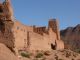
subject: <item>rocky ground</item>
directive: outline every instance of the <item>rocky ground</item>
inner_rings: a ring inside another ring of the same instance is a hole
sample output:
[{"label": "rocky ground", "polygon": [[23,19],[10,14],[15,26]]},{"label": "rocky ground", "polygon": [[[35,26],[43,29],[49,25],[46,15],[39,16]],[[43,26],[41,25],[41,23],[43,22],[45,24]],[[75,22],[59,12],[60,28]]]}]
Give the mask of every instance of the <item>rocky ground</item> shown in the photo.
[{"label": "rocky ground", "polygon": [[64,50],[60,51],[55,50],[51,51],[44,51],[46,52],[40,51],[33,53],[25,52],[21,52],[25,54],[21,56],[24,56],[19,58],[21,59],[24,60],[80,60],[80,54],[74,52],[70,50]]},{"label": "rocky ground", "polygon": [[12,51],[9,50],[4,44],[0,43],[0,60],[19,60]]},{"label": "rocky ground", "polygon": [[12,52],[3,44],[0,43],[0,60],[80,60],[80,54],[74,52],[70,50],[65,50],[59,51],[59,50],[45,51],[39,51],[31,52],[19,51],[19,56],[17,56]]}]

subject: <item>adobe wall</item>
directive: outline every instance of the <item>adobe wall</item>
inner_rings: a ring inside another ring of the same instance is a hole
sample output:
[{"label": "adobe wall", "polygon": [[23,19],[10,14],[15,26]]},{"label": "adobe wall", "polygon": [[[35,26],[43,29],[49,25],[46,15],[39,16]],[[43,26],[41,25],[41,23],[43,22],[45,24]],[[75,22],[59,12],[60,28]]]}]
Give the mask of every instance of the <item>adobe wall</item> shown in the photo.
[{"label": "adobe wall", "polygon": [[13,31],[15,39],[15,47],[18,49],[24,49],[25,47],[26,42],[27,44],[27,37],[26,26],[17,21],[15,21],[14,24]]},{"label": "adobe wall", "polygon": [[[56,49],[63,49],[63,48],[61,48],[61,45],[62,43],[59,43],[59,41],[58,42],[56,42],[57,41],[57,37],[55,32],[54,33],[52,29],[49,29],[49,34],[43,33],[43,35],[34,32],[29,32],[29,42],[30,42],[30,47],[29,48],[30,50],[43,50],[43,51],[46,51],[46,50],[52,50],[52,49],[55,49],[56,50]],[[51,47],[51,44],[53,44],[54,47]],[[55,42],[56,42],[56,43]],[[57,44],[57,45],[56,45]],[[58,47],[57,47],[58,46]]]},{"label": "adobe wall", "polygon": [[55,40],[56,42],[57,38],[55,31],[54,33],[51,27],[49,30],[49,37],[52,44],[55,45]]},{"label": "adobe wall", "polygon": [[[34,27],[30,26],[28,26],[24,25],[17,21],[14,23],[13,34],[14,32],[15,41],[15,45],[18,50],[25,50],[23,49],[28,50],[28,49],[31,50],[45,50],[58,49],[56,50],[60,49],[64,49],[64,46],[63,41],[59,40],[58,41],[58,36],[59,36],[56,32],[60,33],[59,32],[59,31],[54,32],[53,30],[54,26],[52,27],[50,27],[50,25],[48,29],[45,28],[45,30],[44,27],[35,27],[35,30]],[[47,31],[48,33],[47,35],[44,31],[44,30]],[[57,31],[57,27],[55,27],[56,29]],[[38,33],[40,32],[43,34]],[[53,46],[51,46],[52,43]]]},{"label": "adobe wall", "polygon": [[56,40],[57,45],[56,50],[63,50],[64,48],[64,42],[61,40]]},{"label": "adobe wall", "polygon": [[30,50],[45,50],[43,51],[47,50],[51,50],[51,47],[49,43],[50,43],[49,36],[45,34],[43,35],[37,34],[39,33],[29,32],[30,44]]},{"label": "adobe wall", "polygon": [[26,31],[33,32],[33,26],[29,26],[25,25],[26,29]]}]

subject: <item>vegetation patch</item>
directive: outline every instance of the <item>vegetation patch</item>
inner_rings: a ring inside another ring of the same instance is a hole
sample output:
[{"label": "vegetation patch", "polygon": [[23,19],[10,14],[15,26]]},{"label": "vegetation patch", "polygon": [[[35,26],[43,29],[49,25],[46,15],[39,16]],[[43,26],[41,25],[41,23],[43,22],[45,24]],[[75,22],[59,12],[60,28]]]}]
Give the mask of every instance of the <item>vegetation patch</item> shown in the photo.
[{"label": "vegetation patch", "polygon": [[30,54],[26,52],[21,52],[21,56],[24,57],[30,58]]},{"label": "vegetation patch", "polygon": [[36,53],[38,54],[34,57],[38,58],[42,58],[43,57],[43,53]]}]

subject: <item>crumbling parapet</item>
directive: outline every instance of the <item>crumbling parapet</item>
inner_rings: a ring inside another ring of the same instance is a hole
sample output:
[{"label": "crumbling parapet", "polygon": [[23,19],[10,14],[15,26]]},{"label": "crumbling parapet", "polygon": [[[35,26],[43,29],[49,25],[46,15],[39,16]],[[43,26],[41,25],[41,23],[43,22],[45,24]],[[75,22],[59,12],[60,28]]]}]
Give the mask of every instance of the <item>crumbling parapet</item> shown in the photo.
[{"label": "crumbling parapet", "polygon": [[47,31],[46,26],[43,27],[39,27],[33,26],[33,32],[43,35],[43,33],[47,33]]}]

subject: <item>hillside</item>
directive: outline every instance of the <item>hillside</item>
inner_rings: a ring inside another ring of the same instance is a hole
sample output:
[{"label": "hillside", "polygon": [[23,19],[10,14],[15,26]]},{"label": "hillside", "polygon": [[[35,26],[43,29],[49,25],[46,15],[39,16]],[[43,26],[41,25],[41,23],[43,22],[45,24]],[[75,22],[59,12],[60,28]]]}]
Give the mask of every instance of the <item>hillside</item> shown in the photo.
[{"label": "hillside", "polygon": [[[70,50],[62,50],[62,51],[59,51],[59,50],[52,50],[52,51],[36,51],[36,52],[33,52],[31,53],[31,52],[24,52],[23,50],[22,52],[19,52],[23,54],[21,56],[16,56],[13,52],[11,52],[11,50],[8,49],[4,44],[0,43],[0,60],[80,60],[80,54],[76,53]],[[22,56],[22,57],[21,57]]]},{"label": "hillside", "polygon": [[64,50],[60,50],[62,51],[58,50],[46,51],[41,51],[31,52],[33,53],[29,52],[31,53],[27,52],[21,52],[21,55],[24,57],[20,57],[20,59],[25,60],[80,60],[80,54],[74,52],[70,50],[66,50],[68,49]]},{"label": "hillside", "polygon": [[12,51],[7,48],[4,44],[0,43],[0,60],[18,60],[18,59]]},{"label": "hillside", "polygon": [[80,24],[76,25],[78,26],[72,27],[68,27],[67,29],[63,30],[61,30],[60,35],[61,33],[61,38],[64,42],[65,44],[65,48],[68,48],[74,51],[78,51],[79,53],[80,49]]}]

